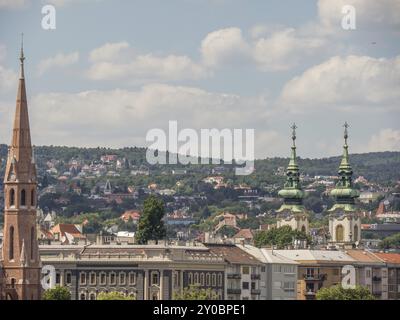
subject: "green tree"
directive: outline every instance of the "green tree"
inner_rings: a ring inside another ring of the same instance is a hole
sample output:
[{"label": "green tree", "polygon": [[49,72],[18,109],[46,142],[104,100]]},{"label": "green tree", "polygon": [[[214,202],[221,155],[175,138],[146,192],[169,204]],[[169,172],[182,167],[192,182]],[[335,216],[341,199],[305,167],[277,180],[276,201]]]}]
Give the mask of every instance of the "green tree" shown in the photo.
[{"label": "green tree", "polygon": [[400,248],[400,233],[398,233],[393,235],[392,235],[385,238],[382,241],[379,245],[382,249],[396,249]]},{"label": "green tree", "polygon": [[71,300],[71,295],[69,290],[68,289],[68,288],[60,286],[59,286],[54,287],[54,288],[46,290],[43,294],[42,299],[45,300]]},{"label": "green tree", "polygon": [[292,230],[290,226],[283,226],[279,228],[273,228],[270,230],[261,231],[256,234],[254,238],[254,242],[257,247],[261,247],[267,245],[276,246],[280,249],[282,249],[293,243],[293,240],[307,240],[308,244],[311,240],[310,237],[304,232],[296,230]]},{"label": "green tree", "polygon": [[353,289],[349,288],[350,289],[344,289],[340,284],[335,286],[320,289],[316,294],[316,299],[319,300],[374,300],[374,297],[367,288],[361,286],[357,286],[357,287]]},{"label": "green tree", "polygon": [[218,296],[213,290],[209,288],[207,289],[201,288],[197,285],[191,285],[188,287],[184,288],[182,292],[178,293],[175,292],[173,296],[173,300],[218,300]]},{"label": "green tree", "polygon": [[159,240],[164,238],[166,234],[166,230],[162,219],[165,213],[164,204],[162,200],[151,194],[144,202],[143,208],[143,212],[139,220],[138,226],[138,230],[136,236],[136,242],[140,244],[146,244],[148,240]]},{"label": "green tree", "polygon": [[102,292],[97,296],[97,300],[135,300],[135,297],[133,296],[126,296],[122,293],[114,291],[106,293],[107,292]]}]

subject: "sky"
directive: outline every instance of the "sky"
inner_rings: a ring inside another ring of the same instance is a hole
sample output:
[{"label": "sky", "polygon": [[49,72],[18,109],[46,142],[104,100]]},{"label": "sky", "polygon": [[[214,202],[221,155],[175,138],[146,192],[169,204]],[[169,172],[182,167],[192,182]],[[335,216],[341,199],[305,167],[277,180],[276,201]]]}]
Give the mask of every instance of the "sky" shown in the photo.
[{"label": "sky", "polygon": [[[343,141],[343,122],[348,121],[350,152],[400,151],[400,0],[251,0],[133,0],[0,0],[0,143],[9,143],[15,107],[19,65],[20,33],[24,32],[25,70],[32,139],[35,145],[100,146],[112,147],[147,146],[146,133],[155,128],[168,129],[168,121],[178,121],[178,129],[255,129],[255,158],[290,155],[291,124],[296,121],[298,154],[302,158],[322,158],[341,154]],[[42,27],[42,8],[50,3],[56,9],[56,28],[48,31]],[[342,26],[344,5],[352,5],[355,10],[355,30],[345,30]]]}]

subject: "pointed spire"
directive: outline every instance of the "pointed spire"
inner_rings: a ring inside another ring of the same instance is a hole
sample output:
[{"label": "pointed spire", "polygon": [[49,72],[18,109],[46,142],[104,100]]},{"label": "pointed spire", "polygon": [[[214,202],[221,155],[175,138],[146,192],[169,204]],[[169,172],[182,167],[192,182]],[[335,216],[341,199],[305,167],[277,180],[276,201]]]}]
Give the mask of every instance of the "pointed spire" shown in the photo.
[{"label": "pointed spire", "polygon": [[22,32],[21,35],[21,41],[20,58],[20,79],[24,79],[24,62],[25,58],[23,48],[23,38],[24,34]]},{"label": "pointed spire", "polygon": [[35,180],[35,174],[32,168],[32,150],[29,120],[24,71],[24,62],[25,58],[23,46],[23,35],[21,35],[21,46],[19,58],[20,62],[20,75],[16,100],[16,105],[11,144],[9,150],[9,163],[7,165],[5,179],[10,176],[9,174],[11,170],[11,164],[14,163],[18,168],[18,175],[15,179],[22,182],[25,181],[27,182]]},{"label": "pointed spire", "polygon": [[279,195],[284,198],[284,203],[278,212],[288,209],[295,211],[303,211],[302,200],[304,196],[304,193],[301,189],[299,168],[297,163],[296,146],[296,131],[297,127],[294,122],[290,128],[292,129],[292,140],[291,155],[290,159],[286,173],[286,182],[283,189],[279,191]]},{"label": "pointed spire", "polygon": [[292,142],[291,153],[291,157],[289,163],[288,170],[298,170],[297,160],[296,151],[296,142],[295,144],[296,138],[296,131],[297,127],[295,123],[293,123],[292,127],[291,125],[292,133]]},{"label": "pointed spire", "polygon": [[355,211],[354,205],[355,201],[354,200],[359,196],[359,192],[353,188],[352,177],[353,172],[350,164],[348,148],[348,130],[349,126],[347,122],[345,122],[344,126],[344,138],[343,153],[341,161],[338,172],[339,178],[335,188],[331,192],[331,194],[335,199],[336,204],[328,211],[333,211],[338,208],[340,208],[346,211]]},{"label": "pointed spire", "polygon": [[344,126],[343,124],[344,130],[344,141],[343,150],[343,154],[340,167],[346,167],[346,169],[349,165],[349,161],[348,146],[347,142],[348,136],[348,130],[349,126],[347,122],[345,122]]}]

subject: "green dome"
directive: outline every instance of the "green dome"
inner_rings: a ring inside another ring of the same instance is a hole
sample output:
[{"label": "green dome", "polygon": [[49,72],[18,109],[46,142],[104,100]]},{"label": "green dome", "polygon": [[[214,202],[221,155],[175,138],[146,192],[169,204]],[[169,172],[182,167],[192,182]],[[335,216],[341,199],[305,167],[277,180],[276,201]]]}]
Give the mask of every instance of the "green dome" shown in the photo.
[{"label": "green dome", "polygon": [[355,198],[359,196],[359,192],[357,190],[350,188],[336,188],[332,190],[330,194],[332,197],[339,198],[345,198],[343,197],[350,198]]},{"label": "green dome", "polygon": [[278,192],[279,197],[280,196],[286,199],[301,199],[304,197],[304,193],[302,190],[298,189],[283,189]]}]

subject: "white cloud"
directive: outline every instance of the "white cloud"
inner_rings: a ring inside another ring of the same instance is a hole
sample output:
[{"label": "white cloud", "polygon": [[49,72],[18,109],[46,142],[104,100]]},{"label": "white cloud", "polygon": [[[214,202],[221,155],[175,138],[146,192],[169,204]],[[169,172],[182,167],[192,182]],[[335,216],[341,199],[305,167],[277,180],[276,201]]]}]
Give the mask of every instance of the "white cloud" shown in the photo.
[{"label": "white cloud", "polygon": [[208,34],[203,40],[201,44],[201,51],[204,64],[207,66],[215,67],[223,63],[234,63],[239,59],[249,55],[250,54],[250,50],[249,46],[242,36],[242,32],[239,28],[235,28],[227,28],[214,31]]},{"label": "white cloud", "polygon": [[398,102],[400,98],[399,84],[400,82],[400,56],[390,59],[378,59],[366,56],[355,56],[351,55],[346,57],[335,56],[328,60],[307,70],[301,75],[290,80],[283,88],[279,101],[284,106],[294,111],[298,111],[311,110],[317,108],[335,107],[344,110],[354,110],[365,111],[366,107],[370,106],[378,108],[398,108]]},{"label": "white cloud", "polygon": [[315,52],[325,44],[322,38],[307,35],[303,35],[296,29],[279,26],[269,26],[257,25],[250,30],[251,38],[253,39],[248,40],[243,37],[241,29],[237,28],[228,28],[214,31],[208,34],[202,42],[201,49],[204,64],[209,67],[213,68],[225,65],[232,65],[236,67],[244,62],[251,62],[262,71],[273,71],[286,70],[296,65],[304,56],[317,53]]},{"label": "white cloud", "polygon": [[[208,92],[197,88],[156,84],[144,86],[134,91],[117,89],[109,91],[91,91],[75,93],[47,93],[34,96],[29,100],[31,129],[34,143],[38,145],[45,144],[87,146],[109,146],[116,147],[142,145],[146,145],[145,137],[148,130],[155,128],[167,129],[169,120],[177,120],[179,129],[190,128],[197,130],[204,128],[257,128],[256,137],[260,134],[264,141],[274,141],[262,134],[267,119],[265,100],[261,97],[243,97],[231,94]],[[13,103],[4,104],[0,103],[0,133],[5,137],[10,136],[13,114]],[[264,154],[266,149],[261,147],[255,151]],[[270,143],[268,152],[273,152],[274,146]]]},{"label": "white cloud", "polygon": [[192,61],[188,56],[176,55],[158,56],[151,53],[147,54],[137,55],[129,52],[133,51],[125,41],[118,43],[108,43],[91,51],[88,59],[93,63],[88,70],[87,75],[91,80],[107,80],[128,79],[133,82],[137,81],[164,80],[199,79],[207,76],[207,71],[200,65]]},{"label": "white cloud", "polygon": [[315,53],[317,49],[321,47],[325,43],[322,39],[310,37],[303,37],[298,35],[295,29],[290,28],[275,32],[266,38],[261,38],[256,41],[254,49],[254,58],[262,70],[285,70],[297,65],[300,59],[305,55]]},{"label": "white cloud", "polygon": [[120,55],[121,51],[122,51],[129,48],[129,44],[126,42],[119,42],[117,43],[107,43],[102,46],[91,51],[89,55],[89,59],[91,62],[110,61],[117,60]]},{"label": "white cloud", "polygon": [[27,7],[29,3],[30,5],[30,0],[0,0],[0,9],[21,9]]},{"label": "white cloud", "polygon": [[392,151],[400,151],[400,130],[396,130],[389,128],[383,129],[378,133],[373,135],[368,143],[367,152]]},{"label": "white cloud", "polygon": [[78,52],[74,52],[70,54],[66,54],[60,53],[53,57],[48,58],[43,60],[39,62],[38,67],[38,71],[39,75],[41,75],[50,69],[56,67],[64,67],[69,66],[79,61],[79,54]]},{"label": "white cloud", "polygon": [[0,66],[0,92],[5,93],[3,92],[7,92],[16,87],[18,77],[16,73],[12,70],[6,68],[1,65]]}]

